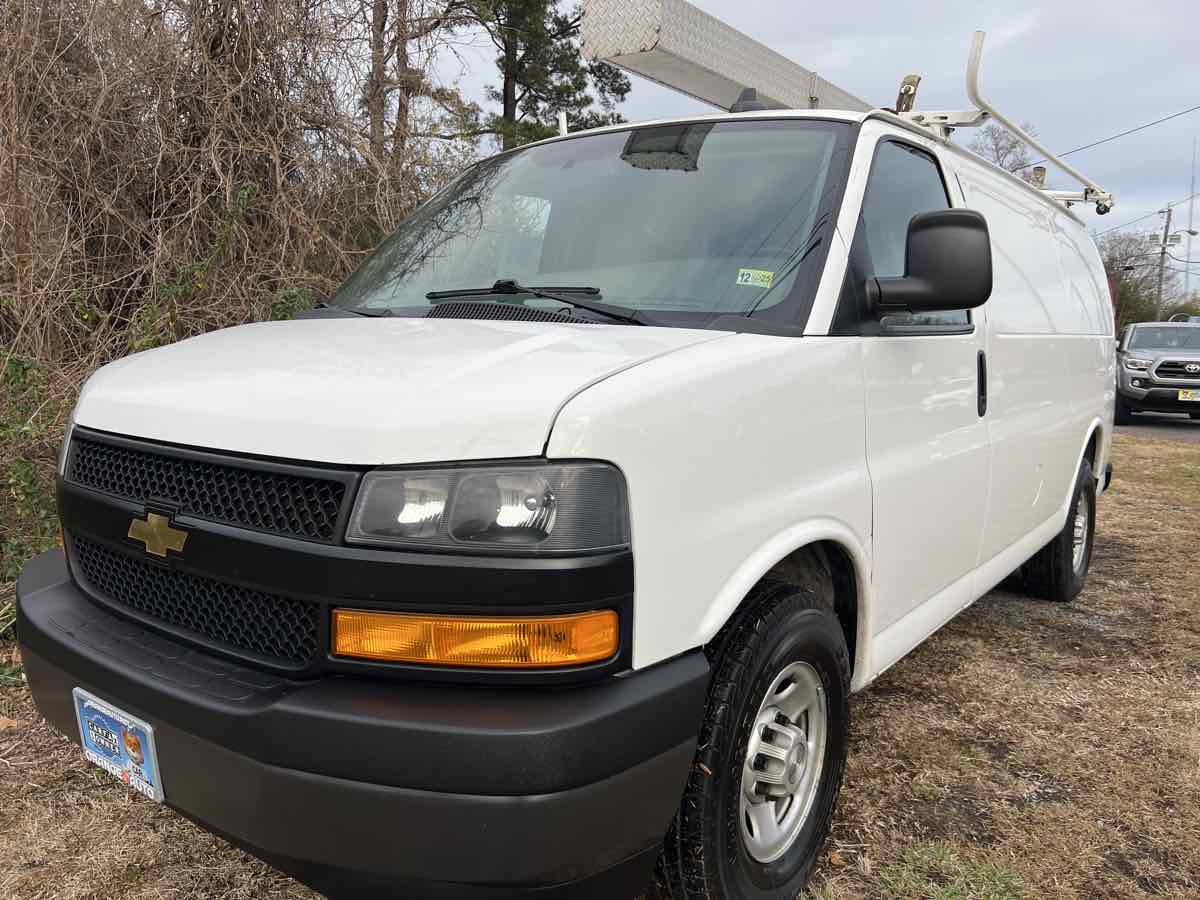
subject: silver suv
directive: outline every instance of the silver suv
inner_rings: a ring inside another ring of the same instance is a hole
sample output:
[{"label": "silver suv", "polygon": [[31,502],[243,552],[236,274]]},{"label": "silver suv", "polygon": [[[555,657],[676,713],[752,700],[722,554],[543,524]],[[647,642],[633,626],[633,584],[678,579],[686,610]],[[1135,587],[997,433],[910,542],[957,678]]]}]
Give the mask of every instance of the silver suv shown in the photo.
[{"label": "silver suv", "polygon": [[1130,423],[1132,412],[1161,412],[1188,413],[1193,420],[1200,419],[1200,321],[1193,322],[1156,322],[1131,324],[1123,332],[1118,345],[1118,364],[1115,421],[1117,425]]}]

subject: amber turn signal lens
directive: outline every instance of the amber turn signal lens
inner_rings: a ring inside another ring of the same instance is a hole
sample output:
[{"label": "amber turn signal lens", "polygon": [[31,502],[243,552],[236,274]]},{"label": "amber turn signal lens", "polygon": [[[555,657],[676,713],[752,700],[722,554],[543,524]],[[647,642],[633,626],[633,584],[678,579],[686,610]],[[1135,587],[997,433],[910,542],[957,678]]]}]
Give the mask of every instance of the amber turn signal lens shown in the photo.
[{"label": "amber turn signal lens", "polygon": [[333,652],[339,656],[382,661],[467,667],[540,668],[578,665],[607,659],[617,652],[619,641],[618,616],[610,610],[549,617],[490,617],[426,615],[346,609],[335,609],[333,623]]}]

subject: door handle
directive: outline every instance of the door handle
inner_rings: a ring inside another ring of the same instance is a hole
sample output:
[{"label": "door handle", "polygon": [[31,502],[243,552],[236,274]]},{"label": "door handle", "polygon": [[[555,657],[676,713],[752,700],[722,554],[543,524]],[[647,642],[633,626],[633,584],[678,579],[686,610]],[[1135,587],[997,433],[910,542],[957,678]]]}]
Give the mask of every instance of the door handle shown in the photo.
[{"label": "door handle", "polygon": [[977,360],[977,388],[978,392],[977,403],[978,416],[982,417],[987,413],[988,401],[987,364],[985,351],[981,349],[978,351]]}]

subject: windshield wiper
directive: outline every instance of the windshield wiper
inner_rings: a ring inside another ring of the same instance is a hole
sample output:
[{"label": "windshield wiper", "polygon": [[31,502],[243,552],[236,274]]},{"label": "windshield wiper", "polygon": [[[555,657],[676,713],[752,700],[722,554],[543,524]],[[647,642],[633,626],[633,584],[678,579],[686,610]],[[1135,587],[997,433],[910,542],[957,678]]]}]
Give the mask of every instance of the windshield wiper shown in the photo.
[{"label": "windshield wiper", "polygon": [[319,301],[314,304],[314,309],[327,309],[350,313],[356,315],[366,317],[391,317],[393,314],[390,308],[383,308],[376,310],[370,310],[360,307],[343,306],[336,304],[331,304],[325,301]]},{"label": "windshield wiper", "polygon": [[600,291],[594,287],[534,287],[524,286],[511,279],[497,280],[491,288],[434,291],[426,294],[428,300],[436,302],[459,298],[525,294],[562,303],[602,315],[611,319],[637,325],[648,324],[638,310],[593,300],[585,300],[573,295],[600,296]]}]

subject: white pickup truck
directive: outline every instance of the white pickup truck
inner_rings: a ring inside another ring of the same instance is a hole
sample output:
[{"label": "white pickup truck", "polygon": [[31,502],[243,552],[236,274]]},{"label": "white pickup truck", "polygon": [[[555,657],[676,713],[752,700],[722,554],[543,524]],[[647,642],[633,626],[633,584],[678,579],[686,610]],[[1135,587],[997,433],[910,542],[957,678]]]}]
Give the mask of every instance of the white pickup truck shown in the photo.
[{"label": "white pickup truck", "polygon": [[140,790],[333,896],[633,897],[651,881],[664,897],[795,898],[830,826],[846,757],[851,696],[1014,570],[1045,599],[1071,601],[1088,573],[1097,493],[1106,483],[1115,385],[1113,322],[1103,268],[1086,228],[1064,205],[893,113],[773,110],[617,127],[553,139],[479,162],[418,211],[319,309],[303,320],[234,327],[126,358],[97,371],[82,391],[62,458],[58,498],[66,546],[30,561],[18,586],[19,637],[38,708],[94,760]]}]

